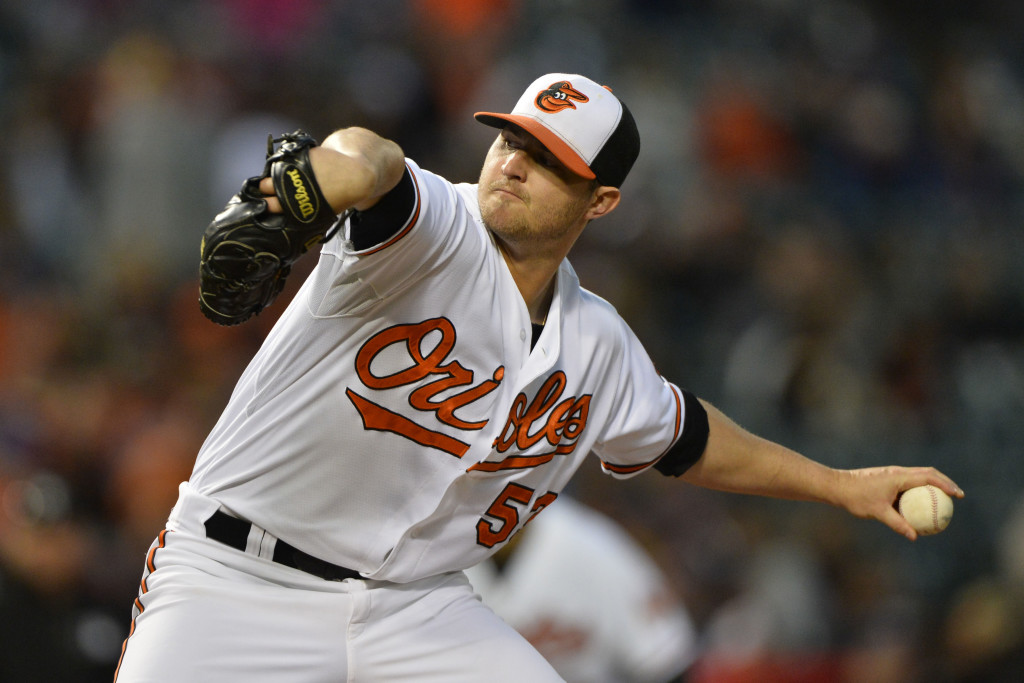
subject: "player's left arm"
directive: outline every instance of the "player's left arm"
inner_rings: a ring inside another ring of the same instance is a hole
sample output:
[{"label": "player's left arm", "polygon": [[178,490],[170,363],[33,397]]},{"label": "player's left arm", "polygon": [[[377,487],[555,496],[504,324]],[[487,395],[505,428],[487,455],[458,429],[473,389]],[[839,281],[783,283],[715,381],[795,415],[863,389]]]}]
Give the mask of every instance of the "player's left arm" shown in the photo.
[{"label": "player's left arm", "polygon": [[913,541],[918,535],[894,507],[899,494],[912,487],[931,484],[956,497],[963,498],[963,492],[948,476],[931,467],[906,467],[892,466],[845,470],[832,468],[808,458],[786,447],[755,435],[741,427],[708,402],[701,400],[708,417],[708,436],[703,455],[680,476],[687,482],[712,489],[795,500],[822,502],[844,509],[857,517],[877,519]]},{"label": "player's left arm", "polygon": [[258,314],[278,297],[294,263],[314,245],[326,242],[343,223],[338,214],[348,214],[350,209],[368,210],[400,183],[405,170],[404,156],[399,145],[363,128],[344,128],[330,135],[322,146],[302,130],[269,139],[263,174],[246,179],[241,189],[205,229],[200,246],[200,309],[209,319],[220,325],[237,325]]},{"label": "player's left arm", "polygon": [[[397,143],[362,127],[350,127],[337,130],[327,137],[322,144],[309,150],[310,163],[320,190],[336,214],[350,208],[361,210],[369,209],[384,195],[397,185],[402,178],[405,168],[403,151]],[[264,178],[258,186],[265,196],[271,213],[281,213],[282,207],[271,178]]]}]

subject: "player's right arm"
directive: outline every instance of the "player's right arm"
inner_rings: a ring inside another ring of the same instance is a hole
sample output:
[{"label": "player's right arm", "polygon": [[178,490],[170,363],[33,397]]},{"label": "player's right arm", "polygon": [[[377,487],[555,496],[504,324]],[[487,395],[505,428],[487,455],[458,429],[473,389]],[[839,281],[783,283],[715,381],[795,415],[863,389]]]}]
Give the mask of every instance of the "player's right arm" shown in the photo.
[{"label": "player's right arm", "polygon": [[[336,131],[326,138],[321,145],[310,150],[310,159],[316,179],[322,193],[337,214],[351,208],[363,211],[371,207],[384,195],[398,184],[405,172],[404,153],[398,144],[367,129],[358,127],[350,127]],[[272,180],[265,178],[260,182],[260,189],[267,197],[268,208],[276,214],[281,211],[280,201],[274,195]]]},{"label": "player's right arm", "polygon": [[964,492],[948,477],[932,467],[880,467],[846,470],[835,469],[810,459],[786,447],[754,435],[738,425],[709,403],[701,401],[707,412],[709,429],[706,447],[701,457],[680,476],[689,483],[718,490],[788,499],[828,503],[863,518],[875,518],[912,540],[918,535],[895,509],[894,504],[900,493],[912,487],[927,484],[935,485],[952,496],[962,498]]}]

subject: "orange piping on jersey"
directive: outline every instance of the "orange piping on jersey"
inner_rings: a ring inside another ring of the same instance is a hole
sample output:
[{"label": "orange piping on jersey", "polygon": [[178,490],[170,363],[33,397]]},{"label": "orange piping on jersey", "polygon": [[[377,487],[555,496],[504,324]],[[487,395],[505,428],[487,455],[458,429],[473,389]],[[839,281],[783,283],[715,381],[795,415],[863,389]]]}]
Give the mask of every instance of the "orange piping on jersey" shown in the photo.
[{"label": "orange piping on jersey", "polygon": [[609,471],[621,474],[627,474],[639,471],[648,467],[659,461],[677,441],[681,433],[682,407],[682,403],[678,391],[674,386],[670,384],[676,404],[676,417],[673,437],[668,447],[656,458],[650,461],[636,465],[628,466],[615,465],[602,460],[601,463],[604,468]]},{"label": "orange piping on jersey", "polygon": [[145,608],[141,601],[141,597],[149,591],[147,581],[149,576],[155,569],[155,554],[158,549],[162,549],[165,545],[165,537],[169,530],[163,529],[158,536],[158,542],[150,551],[147,557],[146,563],[146,567],[148,571],[141,581],[139,595],[134,602],[137,612],[132,618],[129,633],[122,645],[122,649],[114,675],[114,681],[116,683],[123,658],[127,647],[128,641],[134,633],[136,626],[136,621]]},{"label": "orange piping on jersey", "polygon": [[412,228],[417,223],[421,208],[421,196],[415,175],[410,168],[409,172],[413,182],[415,197],[415,205],[413,215],[402,229],[389,240],[363,253],[364,256],[376,253],[392,245],[404,237]]},{"label": "orange piping on jersey", "polygon": [[682,414],[682,403],[679,391],[675,386],[670,383],[669,385],[673,392],[676,404],[676,416],[675,429],[672,444],[674,444],[681,434],[681,428],[683,415]]},{"label": "orange piping on jersey", "polygon": [[628,474],[642,470],[656,463],[663,456],[659,455],[659,457],[647,462],[635,465],[627,466],[621,466],[608,463],[602,460],[601,462],[603,467],[607,470],[615,473],[624,474]]},{"label": "orange piping on jersey", "polygon": [[427,447],[435,448],[461,459],[469,449],[469,445],[445,434],[427,429],[399,414],[389,410],[357,394],[350,389],[346,389],[346,394],[355,406],[362,418],[365,429],[394,433]]}]

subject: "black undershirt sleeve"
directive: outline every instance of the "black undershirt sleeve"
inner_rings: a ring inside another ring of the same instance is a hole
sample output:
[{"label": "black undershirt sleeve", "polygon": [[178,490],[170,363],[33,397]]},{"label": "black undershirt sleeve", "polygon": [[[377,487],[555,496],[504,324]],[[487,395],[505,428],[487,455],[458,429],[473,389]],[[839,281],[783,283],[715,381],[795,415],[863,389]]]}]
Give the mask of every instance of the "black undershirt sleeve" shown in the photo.
[{"label": "black undershirt sleeve", "polygon": [[685,409],[685,426],[682,434],[673,447],[654,466],[662,475],[678,477],[685,473],[704,454],[709,434],[709,426],[707,412],[696,396],[687,391],[682,391]]},{"label": "black undershirt sleeve", "polygon": [[374,206],[365,211],[355,211],[349,218],[349,238],[355,250],[360,251],[371,248],[385,242],[400,231],[407,223],[415,207],[416,197],[412,177],[407,166],[402,177],[396,186],[378,200]]}]

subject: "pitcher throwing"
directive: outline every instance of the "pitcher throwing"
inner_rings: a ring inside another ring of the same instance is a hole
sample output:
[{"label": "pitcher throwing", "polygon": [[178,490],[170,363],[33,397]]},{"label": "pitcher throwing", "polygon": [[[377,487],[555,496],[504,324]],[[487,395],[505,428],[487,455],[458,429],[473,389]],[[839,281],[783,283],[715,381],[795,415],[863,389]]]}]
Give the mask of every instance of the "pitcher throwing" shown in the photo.
[{"label": "pitcher throwing", "polygon": [[659,375],[640,342],[610,304],[582,288],[566,256],[586,225],[618,208],[623,183],[640,150],[638,129],[627,107],[612,91],[579,74],[547,74],[528,86],[510,113],[477,113],[477,120],[498,130],[476,184],[452,183],[406,159],[398,145],[362,128],[339,129],[320,145],[299,131],[272,142],[264,172],[250,179],[207,229],[202,244],[200,299],[203,312],[220,325],[241,323],[272,303],[296,258],[320,243],[318,263],[245,370],[148,556],[116,678],[117,682],[544,681],[559,677],[532,647],[477,599],[462,570],[484,560],[551,504],[586,458],[596,458],[606,474],[623,479],[651,468],[693,484],[722,490],[827,503],[882,522],[913,540],[915,532],[892,506],[901,490],[930,483],[955,496],[963,495],[948,477],[931,468],[832,469],[741,429],[714,407]]}]

